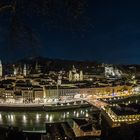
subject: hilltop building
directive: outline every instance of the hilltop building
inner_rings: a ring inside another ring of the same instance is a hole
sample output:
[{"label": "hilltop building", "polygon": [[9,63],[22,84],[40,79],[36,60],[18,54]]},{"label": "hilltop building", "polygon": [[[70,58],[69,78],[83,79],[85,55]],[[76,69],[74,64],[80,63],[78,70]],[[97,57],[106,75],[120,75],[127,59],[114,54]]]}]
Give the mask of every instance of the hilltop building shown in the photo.
[{"label": "hilltop building", "polygon": [[118,69],[118,68],[111,65],[105,65],[104,69],[105,67],[105,77],[108,78],[113,78],[118,79],[122,77],[122,71]]}]

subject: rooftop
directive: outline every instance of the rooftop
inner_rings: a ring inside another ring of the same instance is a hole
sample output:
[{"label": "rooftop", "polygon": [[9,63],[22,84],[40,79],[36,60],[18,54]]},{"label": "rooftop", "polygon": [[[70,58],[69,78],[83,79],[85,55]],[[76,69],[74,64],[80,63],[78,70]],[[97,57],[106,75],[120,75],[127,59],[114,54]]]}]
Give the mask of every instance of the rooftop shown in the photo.
[{"label": "rooftop", "polygon": [[137,104],[133,103],[131,104],[126,105],[124,104],[119,104],[119,106],[111,107],[111,108],[114,112],[116,114],[120,116],[123,115],[133,115],[140,114],[140,104]]}]

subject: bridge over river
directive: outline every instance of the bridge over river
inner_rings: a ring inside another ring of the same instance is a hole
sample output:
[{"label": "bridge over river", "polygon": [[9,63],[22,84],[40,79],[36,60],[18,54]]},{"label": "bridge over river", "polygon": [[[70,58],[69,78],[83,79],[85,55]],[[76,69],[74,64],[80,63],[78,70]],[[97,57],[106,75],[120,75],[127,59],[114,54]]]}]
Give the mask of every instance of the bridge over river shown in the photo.
[{"label": "bridge over river", "polygon": [[96,99],[90,98],[91,99],[87,99],[83,100],[85,101],[91,105],[98,108],[98,109],[102,109],[100,108],[108,105],[108,104],[102,101],[100,101]]}]

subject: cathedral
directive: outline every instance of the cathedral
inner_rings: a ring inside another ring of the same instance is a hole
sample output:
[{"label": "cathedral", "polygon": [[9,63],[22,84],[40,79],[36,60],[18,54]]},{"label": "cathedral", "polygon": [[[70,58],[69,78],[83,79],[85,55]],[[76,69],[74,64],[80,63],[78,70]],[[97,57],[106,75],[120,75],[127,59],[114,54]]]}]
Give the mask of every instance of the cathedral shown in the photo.
[{"label": "cathedral", "polygon": [[13,70],[13,72],[14,76],[21,75],[25,76],[26,78],[27,74],[27,67],[25,63],[23,67],[21,65],[17,66],[13,65],[14,72]]},{"label": "cathedral", "polygon": [[83,81],[83,71],[82,70],[79,72],[78,73],[74,65],[72,69],[72,70],[69,71],[69,81],[75,82],[76,81]]}]

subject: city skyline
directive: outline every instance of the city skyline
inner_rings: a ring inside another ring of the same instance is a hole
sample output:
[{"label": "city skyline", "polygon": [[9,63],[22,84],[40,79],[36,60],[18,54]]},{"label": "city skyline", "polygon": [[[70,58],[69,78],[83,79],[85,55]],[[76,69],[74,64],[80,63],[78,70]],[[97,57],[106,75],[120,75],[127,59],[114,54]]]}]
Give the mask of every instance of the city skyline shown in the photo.
[{"label": "city skyline", "polygon": [[0,0],[0,139],[5,140],[17,139],[24,140],[87,140],[91,139],[102,140],[140,140],[140,60],[140,21],[139,17],[140,13],[140,1],[136,0],[43,0]]}]

